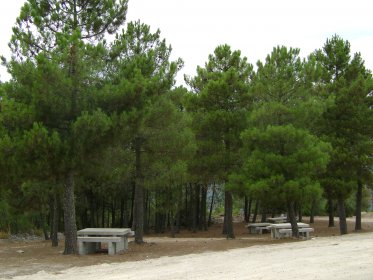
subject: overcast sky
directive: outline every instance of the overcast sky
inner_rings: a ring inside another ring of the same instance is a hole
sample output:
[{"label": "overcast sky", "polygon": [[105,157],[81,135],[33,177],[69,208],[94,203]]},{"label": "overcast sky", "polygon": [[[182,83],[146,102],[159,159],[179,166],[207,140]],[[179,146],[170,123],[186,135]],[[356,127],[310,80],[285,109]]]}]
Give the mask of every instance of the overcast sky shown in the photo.
[{"label": "overcast sky", "polygon": [[[185,65],[178,77],[178,83],[181,83],[183,74],[194,75],[197,65],[203,66],[209,54],[220,44],[228,44],[234,49],[239,49],[253,65],[259,60],[264,60],[265,56],[270,53],[274,46],[281,45],[300,48],[302,56],[306,56],[315,49],[321,48],[327,39],[336,34],[349,41],[353,52],[361,52],[367,68],[373,70],[373,23],[372,18],[373,0],[314,0],[310,1],[304,0],[190,0],[130,0],[127,18],[130,21],[139,19],[144,23],[149,24],[154,31],[159,28],[162,36],[173,48],[173,58],[180,57],[185,61]],[[0,12],[0,54],[10,57],[7,44],[11,35],[11,29],[19,12],[24,0],[2,1]],[[2,66],[0,72],[0,78],[3,81],[10,78]]]}]

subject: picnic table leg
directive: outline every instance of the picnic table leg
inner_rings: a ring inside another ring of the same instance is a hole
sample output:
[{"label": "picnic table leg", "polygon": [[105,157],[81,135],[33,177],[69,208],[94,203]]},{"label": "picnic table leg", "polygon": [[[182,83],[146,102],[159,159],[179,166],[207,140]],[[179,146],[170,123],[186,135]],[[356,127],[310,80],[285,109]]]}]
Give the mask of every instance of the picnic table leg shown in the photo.
[{"label": "picnic table leg", "polygon": [[85,242],[79,241],[78,244],[78,251],[80,255],[84,255],[92,253],[95,253],[96,251],[97,242],[93,243],[89,242]]},{"label": "picnic table leg", "polygon": [[128,240],[127,236],[123,236],[122,238],[121,236],[121,242],[119,243],[117,243],[117,252],[122,251],[124,251],[128,249]]},{"label": "picnic table leg", "polygon": [[115,255],[117,251],[116,250],[116,243],[114,242],[108,242],[108,255]]}]

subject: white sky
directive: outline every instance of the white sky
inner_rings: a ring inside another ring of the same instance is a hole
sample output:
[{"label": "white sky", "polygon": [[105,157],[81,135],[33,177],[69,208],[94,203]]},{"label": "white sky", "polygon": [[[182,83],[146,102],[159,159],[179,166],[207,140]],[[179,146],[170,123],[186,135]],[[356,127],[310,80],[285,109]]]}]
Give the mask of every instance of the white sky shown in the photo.
[{"label": "white sky", "polygon": [[[265,56],[271,52],[274,46],[281,45],[300,48],[302,56],[306,56],[314,50],[322,47],[328,37],[337,34],[351,43],[352,52],[361,52],[367,68],[373,70],[373,23],[372,18],[373,0],[281,0],[149,0],[129,0],[128,21],[140,19],[144,23],[149,24],[154,31],[159,27],[162,36],[173,48],[173,58],[180,57],[184,60],[185,65],[178,77],[178,84],[182,83],[184,73],[190,75],[195,75],[197,65],[203,66],[209,54],[220,44],[228,44],[234,49],[240,49],[242,53],[251,63],[255,64],[257,60],[264,60]],[[23,0],[10,0],[1,2],[0,17],[0,54],[10,57],[7,44],[11,35],[11,29],[20,10]],[[3,81],[10,78],[5,69],[1,65],[0,78]]]}]

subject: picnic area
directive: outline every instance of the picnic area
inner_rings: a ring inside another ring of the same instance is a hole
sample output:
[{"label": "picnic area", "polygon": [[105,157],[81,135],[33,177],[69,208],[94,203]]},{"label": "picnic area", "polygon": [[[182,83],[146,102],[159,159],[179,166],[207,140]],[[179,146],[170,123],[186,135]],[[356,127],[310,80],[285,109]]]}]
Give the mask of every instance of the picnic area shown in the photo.
[{"label": "picnic area", "polygon": [[[164,257],[186,256],[192,258],[199,254],[207,252],[217,252],[224,255],[232,249],[247,248],[253,247],[257,253],[267,251],[268,246],[283,246],[283,244],[291,244],[285,246],[304,246],[319,239],[329,242],[331,246],[336,243],[335,238],[328,241],[324,237],[340,238],[337,218],[334,228],[328,228],[328,222],[327,217],[315,217],[315,223],[311,226],[316,230],[312,233],[313,239],[306,241],[299,241],[291,238],[273,239],[270,234],[250,234],[247,228],[247,222],[234,222],[234,228],[236,235],[236,239],[228,240],[221,233],[222,226],[219,222],[211,226],[208,231],[200,231],[196,233],[184,230],[173,239],[167,234],[152,234],[145,237],[145,243],[141,245],[134,244],[133,239],[129,239],[128,250],[121,254],[110,256],[107,252],[85,255],[73,255],[67,256],[62,254],[64,246],[62,241],[57,248],[50,247],[50,241],[18,241],[0,240],[0,279],[6,279],[17,276],[28,275],[28,279],[39,279],[29,276],[40,271],[54,275],[58,275],[64,270],[76,267],[86,267],[94,265],[147,261]],[[363,232],[355,234],[353,230],[354,221],[352,217],[347,219],[349,228],[349,237],[360,241],[364,244],[364,236],[368,236],[373,230],[373,213],[364,213],[363,218]],[[321,254],[317,260],[322,261]],[[307,222],[307,216],[303,220]],[[343,242],[338,241],[341,245]]]}]

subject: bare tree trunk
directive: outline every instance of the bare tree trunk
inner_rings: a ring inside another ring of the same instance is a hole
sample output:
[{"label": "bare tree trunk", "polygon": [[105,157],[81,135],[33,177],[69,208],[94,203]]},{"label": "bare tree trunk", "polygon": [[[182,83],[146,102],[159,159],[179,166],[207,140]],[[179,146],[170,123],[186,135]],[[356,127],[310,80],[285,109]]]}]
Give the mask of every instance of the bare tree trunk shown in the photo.
[{"label": "bare tree trunk", "polygon": [[310,223],[314,223],[314,217],[315,213],[316,203],[315,199],[312,199],[311,205],[310,218]]},{"label": "bare tree trunk", "polygon": [[132,183],[131,204],[131,208],[129,223],[129,227],[133,228],[135,227],[133,223],[136,220],[134,216],[135,216],[134,210],[135,208],[135,194],[136,184],[134,180]]},{"label": "bare tree trunk", "polygon": [[292,231],[292,236],[298,238],[299,238],[299,234],[297,222],[295,214],[295,205],[294,201],[288,201],[288,214],[291,225]]},{"label": "bare tree trunk", "polygon": [[65,238],[65,247],[64,254],[73,254],[77,253],[77,234],[76,219],[75,210],[74,187],[74,175],[73,171],[70,171],[67,176],[66,184],[65,184],[63,200],[64,212],[64,216]]},{"label": "bare tree trunk", "polygon": [[230,191],[225,191],[225,210],[226,208],[224,219],[226,226],[226,231],[227,239],[234,239],[235,237],[233,229],[233,202],[232,195]]},{"label": "bare tree trunk", "polygon": [[300,202],[298,205],[298,222],[302,222],[303,220],[302,205]]},{"label": "bare tree trunk", "polygon": [[145,190],[144,191],[144,220],[143,229],[144,233],[148,233],[149,232],[148,225],[148,214],[147,216],[148,208],[148,203],[149,195],[149,191]]},{"label": "bare tree trunk", "polygon": [[346,217],[345,208],[344,199],[342,198],[338,198],[338,205],[339,217],[340,233],[341,235],[346,234],[347,234],[347,226]]},{"label": "bare tree trunk", "polygon": [[245,196],[245,212],[244,216],[245,222],[249,223],[250,222],[251,210],[252,203],[252,199],[250,196],[249,200],[247,196]]},{"label": "bare tree trunk", "polygon": [[51,237],[52,247],[58,247],[58,233],[59,215],[58,198],[56,193],[54,193],[53,198],[53,207],[52,230]]},{"label": "bare tree trunk", "polygon": [[252,222],[254,223],[256,222],[259,206],[259,200],[256,200],[256,202],[254,212],[253,218]]},{"label": "bare tree trunk", "polygon": [[102,208],[101,219],[101,223],[102,227],[105,227],[105,201],[103,197],[102,202]]},{"label": "bare tree trunk", "polygon": [[207,190],[207,185],[203,185],[201,188],[201,198],[200,223],[201,230],[202,230],[206,231],[207,229],[206,215],[207,209],[206,210]]},{"label": "bare tree trunk", "polygon": [[214,182],[212,195],[210,207],[209,214],[208,223],[208,227],[210,227],[212,222],[212,213],[214,201],[215,192],[216,192],[215,186],[215,182]]},{"label": "bare tree trunk", "polygon": [[111,227],[116,227],[116,218],[115,220],[116,214],[116,206],[115,199],[113,199],[111,207]]},{"label": "bare tree trunk", "polygon": [[144,216],[144,193],[143,184],[141,158],[141,151],[142,141],[138,136],[135,140],[135,145],[136,167],[135,193],[134,202],[134,220],[135,240],[136,243],[139,244],[144,243],[143,238]]},{"label": "bare tree trunk", "polygon": [[196,184],[195,187],[195,193],[196,197],[195,201],[196,217],[196,223],[199,230],[202,230],[201,224],[200,220],[201,221],[201,186],[200,184]]},{"label": "bare tree trunk", "polygon": [[362,206],[362,197],[363,185],[361,179],[358,179],[357,184],[356,201],[356,209],[355,213],[356,217],[355,222],[355,230],[362,230],[361,216]]},{"label": "bare tree trunk", "polygon": [[329,218],[329,222],[328,227],[333,227],[335,226],[334,219],[334,209],[333,200],[330,198],[328,198],[328,208]]},{"label": "bare tree trunk", "polygon": [[228,215],[227,198],[227,192],[225,192],[224,195],[224,214],[223,227],[222,234],[225,235],[226,235],[228,231],[227,228],[227,217],[229,214]]}]

